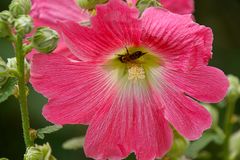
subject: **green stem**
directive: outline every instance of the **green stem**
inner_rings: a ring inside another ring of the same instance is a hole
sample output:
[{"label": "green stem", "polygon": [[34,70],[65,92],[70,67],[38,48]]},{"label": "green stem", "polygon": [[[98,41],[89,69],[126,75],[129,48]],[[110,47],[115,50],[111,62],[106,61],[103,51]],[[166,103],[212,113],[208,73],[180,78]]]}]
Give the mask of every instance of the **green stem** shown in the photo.
[{"label": "green stem", "polygon": [[233,125],[231,121],[234,113],[236,100],[234,100],[236,99],[230,96],[228,96],[227,99],[227,108],[225,116],[225,120],[224,127],[225,138],[223,146],[224,147],[223,149],[223,153],[224,155],[223,156],[224,160],[229,160],[229,142],[232,131],[232,129]]},{"label": "green stem", "polygon": [[33,145],[33,141],[31,140],[30,133],[30,129],[29,116],[27,102],[27,93],[26,89],[27,87],[25,83],[25,74],[24,59],[23,40],[23,38],[22,37],[18,35],[16,39],[15,48],[16,52],[17,64],[17,68],[19,75],[18,79],[19,93],[19,101],[21,110],[21,114],[23,131],[24,140],[26,147],[29,147]]}]

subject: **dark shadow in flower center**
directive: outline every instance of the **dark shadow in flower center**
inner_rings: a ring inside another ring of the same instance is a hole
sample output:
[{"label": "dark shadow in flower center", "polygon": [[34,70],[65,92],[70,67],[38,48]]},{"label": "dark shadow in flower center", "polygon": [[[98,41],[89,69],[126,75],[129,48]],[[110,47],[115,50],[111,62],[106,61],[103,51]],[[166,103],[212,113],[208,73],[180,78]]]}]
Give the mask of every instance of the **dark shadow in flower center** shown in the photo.
[{"label": "dark shadow in flower center", "polygon": [[[146,84],[150,81],[153,76],[153,70],[156,68],[160,67],[162,64],[161,58],[159,56],[149,49],[145,47],[139,46],[138,47],[134,46],[130,46],[128,47],[122,48],[113,52],[113,54],[107,58],[103,66],[106,71],[112,74],[112,77],[114,77],[117,79],[119,84],[123,83],[123,84],[127,83],[140,84],[146,83]],[[135,83],[138,82],[140,83]]]}]

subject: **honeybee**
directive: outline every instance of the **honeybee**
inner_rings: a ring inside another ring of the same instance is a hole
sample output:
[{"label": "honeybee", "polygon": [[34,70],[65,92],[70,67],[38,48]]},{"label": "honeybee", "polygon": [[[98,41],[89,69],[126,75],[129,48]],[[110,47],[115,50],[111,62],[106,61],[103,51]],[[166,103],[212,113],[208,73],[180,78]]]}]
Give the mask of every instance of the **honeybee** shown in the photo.
[{"label": "honeybee", "polygon": [[136,51],[131,54],[129,52],[127,48],[126,49],[127,53],[124,55],[119,55],[119,60],[123,63],[125,63],[133,61],[137,59],[146,54],[146,53],[141,52],[143,51]]}]

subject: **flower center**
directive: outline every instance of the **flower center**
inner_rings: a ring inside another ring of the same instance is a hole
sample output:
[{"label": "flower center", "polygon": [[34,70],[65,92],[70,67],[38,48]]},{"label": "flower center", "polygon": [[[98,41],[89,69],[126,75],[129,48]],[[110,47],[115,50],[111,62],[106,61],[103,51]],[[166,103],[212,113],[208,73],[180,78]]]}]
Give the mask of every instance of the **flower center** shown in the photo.
[{"label": "flower center", "polygon": [[132,80],[136,81],[137,80],[141,80],[145,79],[145,72],[143,67],[139,64],[130,64],[128,70],[128,80]]},{"label": "flower center", "polygon": [[130,82],[134,82],[134,84],[140,84],[135,82],[145,83],[150,80],[151,80],[152,69],[158,67],[162,64],[160,60],[161,58],[150,50],[144,47],[125,47],[113,53],[111,57],[110,56],[104,65],[104,68],[112,72],[118,81],[124,84],[124,83],[128,81]]}]

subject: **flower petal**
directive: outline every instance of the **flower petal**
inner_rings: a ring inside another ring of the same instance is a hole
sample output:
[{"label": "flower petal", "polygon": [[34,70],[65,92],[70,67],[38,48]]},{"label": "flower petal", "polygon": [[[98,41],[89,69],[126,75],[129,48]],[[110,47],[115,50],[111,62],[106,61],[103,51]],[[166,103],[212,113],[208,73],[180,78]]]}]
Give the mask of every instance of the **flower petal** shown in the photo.
[{"label": "flower petal", "polygon": [[144,87],[137,86],[131,85],[122,86],[118,94],[105,105],[105,107],[98,111],[92,120],[88,129],[84,147],[86,155],[95,159],[114,159],[119,160],[128,156],[131,152],[135,152],[136,156],[138,160],[152,160],[158,157],[162,157],[170,148],[172,143],[172,131],[162,113],[163,112],[157,105],[153,97]]},{"label": "flower petal", "polygon": [[[196,101],[192,100],[190,97],[186,96],[176,88],[170,83],[166,81],[167,80],[162,77],[155,80],[158,82],[153,86],[155,93],[156,97],[158,97],[159,101],[159,102],[164,109],[164,113],[165,117],[176,129],[179,133],[190,140],[196,140],[202,135],[203,131],[210,128],[212,122],[210,113],[203,107],[199,105]],[[158,74],[160,73],[162,69],[157,73]]]},{"label": "flower petal", "polygon": [[204,66],[196,68],[186,73],[167,70],[164,73],[165,78],[166,76],[166,81],[170,82],[174,85],[181,89],[182,91],[183,92],[192,97],[203,102],[216,103],[220,102],[225,96],[226,95],[229,84],[227,77],[226,77],[222,71],[216,68],[208,66]]},{"label": "flower petal", "polygon": [[164,113],[166,118],[176,129],[182,135],[190,140],[196,140],[201,136],[203,132],[211,127],[211,125],[212,121],[210,113],[203,107],[198,104],[198,103],[183,95],[174,93],[168,93],[168,98],[164,100],[165,113]]},{"label": "flower petal", "polygon": [[95,113],[97,109],[101,107],[102,103],[106,101],[114,90],[112,86],[111,79],[101,68],[96,66],[96,64],[92,63],[84,63],[74,60],[67,59],[66,57],[60,56],[56,54],[50,55],[34,55],[33,60],[31,64],[31,77],[30,81],[36,90],[41,93],[48,98],[49,102],[43,109],[43,114],[46,119],[56,124],[77,124],[82,123],[87,124]]},{"label": "flower petal", "polygon": [[140,31],[141,27],[140,22],[137,18],[138,12],[136,8],[129,8],[125,3],[118,0],[113,0],[104,5],[97,7],[97,15],[91,19],[92,28],[83,27],[76,23],[70,22],[60,23],[61,28],[66,42],[71,50],[76,56],[85,61],[87,60],[91,60],[105,56],[110,54],[114,51],[120,48],[123,48],[127,45],[138,45],[140,42]]},{"label": "flower petal", "polygon": [[211,29],[204,26],[199,25],[191,20],[191,15],[180,15],[172,13],[163,9],[157,8],[149,8],[144,12],[142,18],[143,24],[143,29],[142,40],[146,47],[150,48],[156,53],[158,53],[164,60],[165,65],[169,68],[173,68],[177,70],[188,70],[193,68],[199,65],[207,64],[212,55],[212,33]]},{"label": "flower petal", "polygon": [[194,9],[194,1],[192,0],[160,0],[160,3],[164,6],[162,7],[166,8],[172,12],[180,14],[189,14],[193,13]]},{"label": "flower petal", "polygon": [[[58,27],[57,23],[58,21],[71,20],[78,22],[87,20],[91,17],[79,7],[77,5],[74,0],[32,0],[33,6],[32,4],[32,9],[30,15],[33,17],[34,21],[34,25],[35,27],[46,26],[58,31]],[[65,56],[71,56],[71,54],[67,47],[64,43],[61,37],[57,48],[54,52]],[[26,57],[30,60],[31,60],[33,55],[34,55],[39,52],[34,50]]]},{"label": "flower petal", "polygon": [[89,15],[83,11],[80,7],[78,7],[74,0],[32,0],[33,5],[32,6],[31,15],[36,21],[35,20],[35,25],[40,26],[54,26],[54,28],[57,28],[57,21],[69,20],[73,20],[74,21],[79,22],[83,20],[87,20],[89,17]]}]

